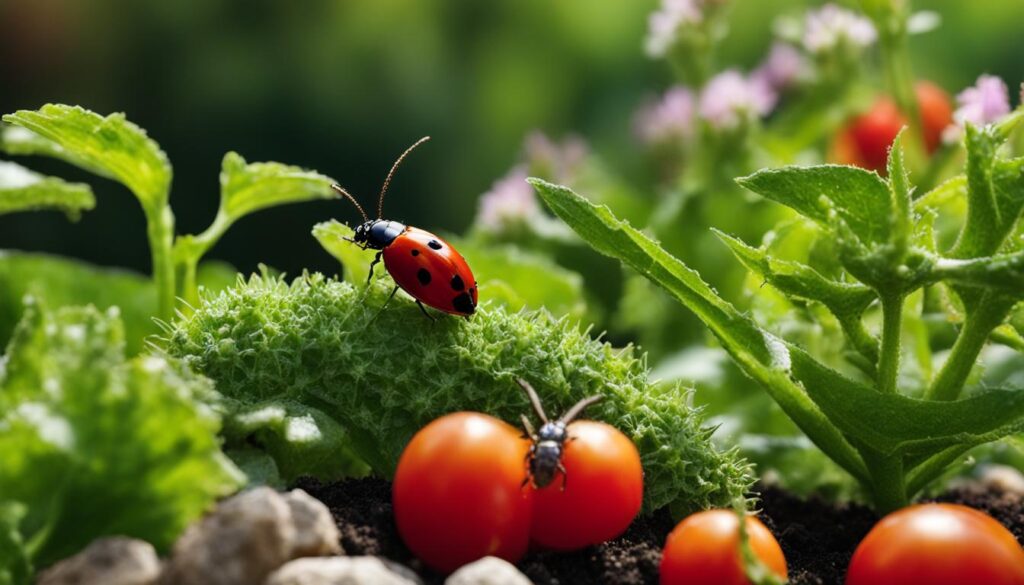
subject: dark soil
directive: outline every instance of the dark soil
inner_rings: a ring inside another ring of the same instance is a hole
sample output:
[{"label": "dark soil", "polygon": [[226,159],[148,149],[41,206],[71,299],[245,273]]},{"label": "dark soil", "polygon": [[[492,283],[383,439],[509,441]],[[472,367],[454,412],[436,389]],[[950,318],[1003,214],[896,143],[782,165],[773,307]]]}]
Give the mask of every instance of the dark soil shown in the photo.
[{"label": "dark soil", "polygon": [[[837,505],[817,499],[803,500],[776,488],[765,488],[761,493],[762,519],[778,539],[786,555],[791,583],[795,585],[841,584],[850,558],[856,546],[877,520],[877,516],[868,508],[854,504]],[[649,516],[637,519],[625,534],[614,541],[573,553],[530,552],[517,566],[538,585],[595,584],[657,584],[660,549],[674,524],[666,509]],[[378,479],[359,479],[324,485],[312,480],[303,480],[297,485],[325,503],[333,514],[341,531],[344,550],[351,555],[380,555],[407,565],[420,573],[428,584],[443,582],[443,577],[425,568],[405,547],[397,534],[391,510],[389,482]],[[1009,528],[1024,545],[1024,497],[978,486],[949,490],[938,501],[960,503],[985,511]]]}]

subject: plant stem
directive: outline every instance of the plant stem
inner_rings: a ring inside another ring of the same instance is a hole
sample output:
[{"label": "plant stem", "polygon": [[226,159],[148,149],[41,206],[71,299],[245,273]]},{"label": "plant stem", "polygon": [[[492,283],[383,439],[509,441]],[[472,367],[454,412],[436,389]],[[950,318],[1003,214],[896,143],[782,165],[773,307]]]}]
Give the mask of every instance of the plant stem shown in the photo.
[{"label": "plant stem", "polygon": [[1013,303],[1000,299],[993,299],[989,294],[981,296],[981,300],[967,315],[965,323],[946,361],[924,397],[931,400],[954,400],[958,398],[981,350],[984,346],[991,331],[1000,324]]},{"label": "plant stem", "polygon": [[885,393],[896,393],[901,349],[901,336],[902,312],[905,296],[901,293],[880,296],[883,315],[883,325],[881,345],[878,369],[878,389]]},{"label": "plant stem", "polygon": [[907,498],[911,498],[946,470],[951,464],[960,459],[971,449],[976,445],[953,445],[929,457],[915,467],[907,474],[906,483]]},{"label": "plant stem", "polygon": [[168,205],[160,205],[145,209],[147,220],[147,233],[151,252],[153,280],[157,291],[158,308],[156,317],[166,322],[170,322],[173,318],[175,306],[175,274],[172,251],[174,228],[174,215]]},{"label": "plant stem", "polygon": [[883,455],[875,451],[865,448],[861,450],[861,454],[870,471],[871,477],[873,499],[876,507],[881,514],[885,514],[908,505],[908,501],[902,457],[898,455]]}]

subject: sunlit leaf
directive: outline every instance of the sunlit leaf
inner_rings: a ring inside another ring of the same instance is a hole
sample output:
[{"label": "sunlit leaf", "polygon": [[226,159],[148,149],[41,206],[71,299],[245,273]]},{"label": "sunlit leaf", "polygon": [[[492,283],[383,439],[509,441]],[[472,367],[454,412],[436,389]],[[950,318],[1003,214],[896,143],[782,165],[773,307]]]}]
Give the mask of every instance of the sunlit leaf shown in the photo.
[{"label": "sunlit leaf", "polygon": [[83,211],[88,211],[95,207],[95,199],[88,185],[77,183],[69,183],[57,178],[40,175],[18,164],[0,161],[0,214],[41,209],[56,209],[64,212],[71,219],[77,219]]}]

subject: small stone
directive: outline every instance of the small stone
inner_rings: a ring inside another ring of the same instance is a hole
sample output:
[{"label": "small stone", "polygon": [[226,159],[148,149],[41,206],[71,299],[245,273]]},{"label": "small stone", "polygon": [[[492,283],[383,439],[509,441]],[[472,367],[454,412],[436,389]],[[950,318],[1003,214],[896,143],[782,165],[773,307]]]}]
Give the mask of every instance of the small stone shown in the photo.
[{"label": "small stone", "polygon": [[354,557],[336,557],[302,558],[288,563],[269,576],[263,585],[421,585],[421,581],[411,570],[396,563],[370,556],[356,556]]},{"label": "small stone", "polygon": [[282,496],[270,488],[262,487],[242,493],[222,502],[213,513],[189,528],[176,544],[162,579],[166,585],[233,585],[261,583],[269,574],[289,560],[296,536],[290,507]]},{"label": "small stone", "polygon": [[340,542],[340,533],[328,508],[321,502],[299,488],[284,494],[284,499],[289,507],[295,531],[295,538],[292,545],[290,558],[344,554]]},{"label": "small stone", "polygon": [[122,537],[112,537],[96,540],[81,552],[54,565],[40,575],[36,585],[155,585],[160,574],[160,562],[154,549],[149,543],[139,540]]},{"label": "small stone", "polygon": [[1012,467],[1005,465],[998,465],[994,464],[985,467],[981,474],[980,479],[981,483],[997,489],[1005,493],[1020,495],[1024,495],[1024,474]]},{"label": "small stone", "polygon": [[493,556],[488,556],[462,567],[449,576],[444,585],[532,585],[532,582],[513,565],[507,561]]}]

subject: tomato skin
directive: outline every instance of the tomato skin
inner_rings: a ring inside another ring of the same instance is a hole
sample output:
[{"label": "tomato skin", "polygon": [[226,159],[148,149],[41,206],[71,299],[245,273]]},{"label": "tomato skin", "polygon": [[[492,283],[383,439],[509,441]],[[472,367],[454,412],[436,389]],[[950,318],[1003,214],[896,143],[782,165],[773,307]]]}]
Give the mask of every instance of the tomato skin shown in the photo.
[{"label": "tomato skin", "polygon": [[1010,532],[990,516],[968,507],[954,504],[921,504],[899,510],[883,518],[868,534],[855,551],[845,581],[846,585],[1024,585],[1024,551]]},{"label": "tomato skin", "polygon": [[[739,518],[733,510],[709,510],[688,516],[670,533],[667,539],[659,571],[661,585],[750,585],[744,572],[740,549]],[[784,580],[787,576],[787,569],[784,555],[777,541],[764,524],[755,517],[747,516],[746,527],[751,548],[759,559],[774,573]]]},{"label": "tomato skin", "polygon": [[562,474],[557,475],[553,482],[534,494],[534,516],[531,534],[533,541],[542,547],[557,550],[573,550],[607,541],[623,533],[640,510],[643,496],[643,473],[639,453],[631,440],[612,426],[593,420],[579,420],[568,425],[569,439],[565,445],[561,461],[567,472],[564,492]]},{"label": "tomato skin", "polygon": [[[908,122],[893,100],[886,95],[878,98],[869,110],[856,118],[838,133],[832,145],[830,158],[839,163],[853,165],[885,173],[889,148],[899,132]],[[915,84],[915,92],[922,124],[922,134],[928,153],[934,152],[941,143],[942,131],[951,124],[953,111],[949,94],[935,84],[927,81],[920,81]]]},{"label": "tomato skin", "polygon": [[401,455],[393,482],[393,506],[399,534],[412,552],[429,566],[445,574],[489,554],[514,563],[525,554],[528,546],[532,515],[533,489],[522,484],[526,472],[525,461],[530,442],[521,437],[521,432],[500,420],[480,413],[460,412],[441,417],[424,427],[414,436]]}]

